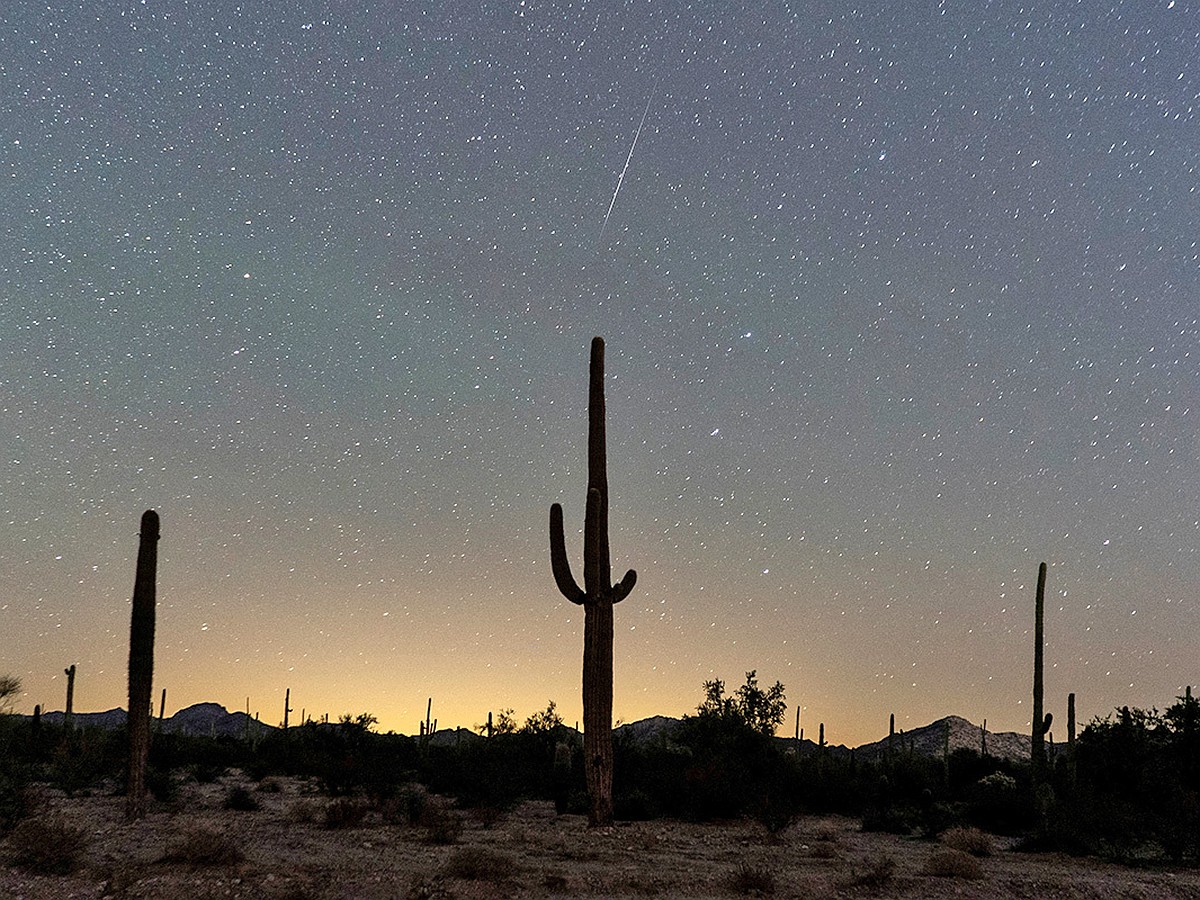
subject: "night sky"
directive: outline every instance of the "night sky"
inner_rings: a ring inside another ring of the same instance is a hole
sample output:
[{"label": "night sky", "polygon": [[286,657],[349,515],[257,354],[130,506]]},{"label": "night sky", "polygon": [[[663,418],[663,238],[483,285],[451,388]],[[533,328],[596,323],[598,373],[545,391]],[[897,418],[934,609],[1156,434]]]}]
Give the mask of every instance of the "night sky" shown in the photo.
[{"label": "night sky", "polygon": [[573,566],[582,566],[588,341],[606,337],[613,570],[638,569],[636,591],[616,609],[615,717],[626,721],[695,709],[706,678],[782,680],[807,729],[853,744],[950,713],[1015,731],[1030,722],[1034,585],[1039,561],[1048,561],[1046,706],[1062,722],[1069,690],[1084,721],[1122,704],[1164,707],[1200,675],[1200,12],[1194,1],[886,3],[500,3],[160,0],[14,2],[0,5],[0,671],[24,680],[18,711],[63,707],[66,665],[78,664],[77,711],[124,706],[129,612],[140,513],[162,514],[155,686],[171,710],[209,700],[280,722],[286,687],[296,713],[374,713],[382,730],[415,731],[428,697],[443,729],[510,706],[519,721],[554,700],[569,724],[580,718],[582,611],[557,594],[548,565],[548,507],[563,502]]}]

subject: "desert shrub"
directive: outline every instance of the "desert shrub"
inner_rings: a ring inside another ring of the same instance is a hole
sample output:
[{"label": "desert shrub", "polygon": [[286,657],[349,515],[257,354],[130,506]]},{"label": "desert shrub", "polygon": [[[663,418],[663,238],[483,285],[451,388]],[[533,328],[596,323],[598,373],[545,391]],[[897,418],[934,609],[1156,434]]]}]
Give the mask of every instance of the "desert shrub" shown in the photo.
[{"label": "desert shrub", "polygon": [[967,815],[972,823],[991,832],[1003,834],[1016,834],[1021,832],[1032,819],[1032,810],[1028,797],[1028,790],[1021,790],[1016,779],[1006,773],[997,771],[980,779],[967,790]]},{"label": "desert shrub", "polygon": [[797,807],[793,802],[781,801],[773,795],[767,794],[759,803],[755,810],[755,817],[771,837],[775,838],[782,834],[795,821],[798,811]]},{"label": "desert shrub", "polygon": [[5,765],[0,770],[0,836],[5,833],[30,812],[31,796],[28,785],[28,775],[24,770],[15,766]]},{"label": "desert shrub", "polygon": [[364,802],[345,797],[337,797],[325,805],[323,820],[324,826],[329,829],[338,829],[354,827],[360,824],[366,815],[368,808]]},{"label": "desert shrub", "polygon": [[668,739],[658,743],[614,747],[615,774],[627,792],[640,791],[647,799],[643,802],[648,811],[699,821],[734,818],[763,813],[771,823],[787,822],[798,806],[799,788],[793,760],[782,753],[773,739],[759,732],[735,715],[707,714],[684,718]]},{"label": "desert shrub", "polygon": [[69,874],[80,866],[87,843],[87,837],[83,829],[70,826],[55,818],[39,818],[24,818],[8,834],[10,864],[37,874]]},{"label": "desert shrub", "polygon": [[814,831],[812,837],[813,841],[828,843],[837,843],[840,839],[840,832],[837,826],[828,822],[825,822],[818,825]]},{"label": "desert shrub", "polygon": [[74,797],[90,790],[96,784],[111,770],[103,753],[96,753],[91,741],[76,734],[63,741],[53,752],[47,774],[50,782],[61,790],[69,797]]},{"label": "desert shrub", "polygon": [[977,858],[969,853],[956,849],[947,848],[934,852],[927,861],[922,870],[923,874],[938,877],[950,877],[971,880],[977,880],[983,877],[983,867]]},{"label": "desert shrub", "polygon": [[888,855],[884,854],[867,860],[860,866],[852,866],[851,871],[842,881],[842,886],[849,888],[865,888],[875,890],[887,886],[894,878],[896,867],[895,859]]},{"label": "desert shrub", "polygon": [[443,845],[457,843],[463,828],[461,818],[452,810],[440,803],[430,802],[425,805],[420,815],[418,823],[426,832],[426,839],[429,843]]},{"label": "desert shrub", "polygon": [[974,827],[966,826],[959,826],[946,831],[941,835],[941,840],[947,847],[967,853],[977,857],[986,857],[993,854],[993,845],[991,836]]},{"label": "desert shrub", "polygon": [[504,811],[492,806],[481,806],[472,809],[470,812],[473,819],[484,829],[491,829],[497,824],[503,821],[505,817]]},{"label": "desert shrub", "polygon": [[[662,812],[657,800],[644,790],[635,788],[631,790],[617,792],[614,797],[614,815],[616,819],[624,821],[647,821],[658,817]],[[571,812],[572,802],[569,795],[561,812]]]},{"label": "desert shrub", "polygon": [[862,816],[862,830],[866,832],[879,832],[904,836],[910,835],[915,829],[920,819],[920,810],[909,806],[898,804],[872,805],[867,807]]},{"label": "desert shrub", "polygon": [[179,795],[179,784],[172,772],[168,769],[151,766],[146,769],[146,785],[152,797],[160,803],[169,804],[175,803]]},{"label": "desert shrub", "polygon": [[729,876],[728,883],[731,890],[739,894],[760,897],[773,895],[776,889],[776,881],[774,875],[769,870],[742,862]]},{"label": "desert shrub", "polygon": [[181,863],[199,866],[214,866],[233,865],[244,861],[244,853],[235,839],[223,833],[202,827],[196,827],[191,829],[179,837],[162,858],[162,862]]},{"label": "desert shrub", "polygon": [[238,785],[230,788],[225,797],[222,805],[226,809],[240,811],[256,811],[260,809],[260,803],[246,787]]},{"label": "desert shrub", "polygon": [[279,779],[275,777],[264,777],[258,784],[256,790],[262,793],[280,793],[284,790]]},{"label": "desert shrub", "polygon": [[400,790],[394,799],[398,808],[398,817],[406,824],[415,824],[419,822],[422,814],[429,802],[429,794],[422,786],[415,784],[409,784]]},{"label": "desert shrub", "polygon": [[210,762],[204,761],[200,761],[193,764],[190,768],[189,774],[196,783],[203,784],[208,784],[215,783],[219,778],[225,774],[226,770],[225,766]]},{"label": "desert shrub", "polygon": [[466,880],[497,882],[506,881],[517,873],[517,863],[511,856],[489,848],[475,846],[461,848],[455,851],[446,862],[443,872],[450,876]]}]

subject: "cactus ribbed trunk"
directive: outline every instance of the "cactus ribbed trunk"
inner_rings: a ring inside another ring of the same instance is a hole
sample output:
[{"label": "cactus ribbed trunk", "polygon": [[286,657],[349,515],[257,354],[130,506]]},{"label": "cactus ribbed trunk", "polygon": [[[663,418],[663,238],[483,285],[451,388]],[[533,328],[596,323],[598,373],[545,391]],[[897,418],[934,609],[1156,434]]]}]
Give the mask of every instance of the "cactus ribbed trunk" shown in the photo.
[{"label": "cactus ribbed trunk", "polygon": [[612,779],[613,605],[628,596],[636,581],[636,572],[630,569],[619,584],[612,586],[608,528],[608,492],[606,458],[604,375],[604,341],[597,336],[591,343],[589,390],[588,481],[584,534],[584,589],[580,589],[572,574],[566,552],[562,508],[557,502],[550,509],[550,542],[552,571],[558,588],[569,601],[584,606],[584,650],[582,684],[585,768],[589,800],[589,826],[604,826],[613,822]]},{"label": "cactus ribbed trunk", "polygon": [[131,617],[128,674],[128,695],[129,763],[126,814],[128,820],[141,819],[146,813],[146,769],[150,738],[150,718],[156,595],[157,544],[159,537],[159,516],[152,510],[148,510],[142,516]]}]

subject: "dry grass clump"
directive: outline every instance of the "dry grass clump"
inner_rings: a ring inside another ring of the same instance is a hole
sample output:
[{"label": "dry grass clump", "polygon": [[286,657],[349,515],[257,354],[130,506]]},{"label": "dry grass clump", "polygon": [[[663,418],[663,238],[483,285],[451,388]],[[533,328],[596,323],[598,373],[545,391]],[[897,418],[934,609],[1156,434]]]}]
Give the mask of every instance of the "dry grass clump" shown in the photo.
[{"label": "dry grass clump", "polygon": [[837,843],[840,838],[840,831],[834,824],[827,822],[823,822],[816,827],[813,833],[813,840],[820,842],[831,843]]},{"label": "dry grass clump", "polygon": [[87,843],[87,837],[83,829],[67,825],[57,818],[39,818],[22,819],[8,834],[10,864],[37,874],[68,874],[79,868]]},{"label": "dry grass clump", "polygon": [[983,877],[983,867],[977,858],[964,851],[955,849],[944,849],[935,852],[927,861],[922,870],[922,874],[938,877],[947,877],[960,878],[968,880],[977,880]]},{"label": "dry grass clump", "polygon": [[324,827],[331,829],[351,828],[360,824],[366,815],[368,808],[365,803],[345,797],[340,797],[331,801],[324,807],[323,820]]},{"label": "dry grass clump", "polygon": [[286,814],[289,821],[299,824],[311,824],[317,821],[322,813],[322,807],[316,801],[308,799],[300,799],[291,804],[287,809]]},{"label": "dry grass clump", "polygon": [[893,879],[897,865],[895,859],[889,855],[884,854],[864,861],[863,867],[853,866],[850,873],[842,881],[841,886],[847,888],[856,888],[879,889],[888,885]]},{"label": "dry grass clump", "polygon": [[776,883],[774,875],[769,870],[742,862],[730,875],[728,881],[730,889],[739,894],[748,896],[763,897],[773,895],[776,889]]},{"label": "dry grass clump", "polygon": [[458,849],[448,858],[443,869],[444,874],[457,878],[476,881],[499,882],[507,881],[517,873],[518,867],[514,858],[504,853],[485,847],[472,846]]},{"label": "dry grass clump", "polygon": [[414,879],[410,888],[406,895],[407,900],[453,900],[454,895],[443,882],[440,876],[418,877]]},{"label": "dry grass clump", "polygon": [[234,865],[243,861],[245,857],[240,845],[232,838],[226,834],[202,827],[194,827],[183,834],[162,858],[162,862],[181,863],[202,866],[217,866]]},{"label": "dry grass clump", "polygon": [[260,809],[260,803],[246,787],[239,785],[230,788],[223,802],[223,807],[230,810],[241,811],[256,811]]},{"label": "dry grass clump", "polygon": [[810,848],[809,853],[811,857],[818,859],[838,859],[841,855],[836,845],[830,842],[816,842]]},{"label": "dry grass clump", "polygon": [[947,847],[967,853],[977,857],[987,857],[992,855],[993,851],[992,837],[976,827],[952,827],[942,835],[941,840]]}]

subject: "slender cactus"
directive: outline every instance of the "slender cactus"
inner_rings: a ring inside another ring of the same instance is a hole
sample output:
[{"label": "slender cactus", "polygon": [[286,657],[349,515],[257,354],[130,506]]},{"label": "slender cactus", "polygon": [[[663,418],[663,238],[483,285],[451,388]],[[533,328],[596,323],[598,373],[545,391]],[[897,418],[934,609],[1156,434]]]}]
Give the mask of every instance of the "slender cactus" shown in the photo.
[{"label": "slender cactus", "polygon": [[289,715],[291,711],[295,711],[290,707],[290,687],[285,690],[285,695],[284,714],[282,726],[284,733],[289,729]]},{"label": "slender cactus", "polygon": [[1044,775],[1045,757],[1044,738],[1049,729],[1049,720],[1044,715],[1044,601],[1047,567],[1044,561],[1039,567],[1035,605],[1034,668],[1033,677],[1033,712],[1031,742],[1031,763],[1035,790],[1039,787]]},{"label": "slender cactus", "polygon": [[72,730],[73,726],[73,705],[74,689],[76,673],[76,665],[72,664],[69,668],[64,669],[64,673],[67,677],[66,704],[64,716],[64,729],[68,731]]},{"label": "slender cactus", "polygon": [[552,573],[559,590],[570,602],[584,606],[584,651],[582,685],[585,769],[590,804],[589,826],[608,826],[613,819],[612,782],[613,606],[628,596],[636,581],[636,572],[630,569],[618,584],[612,585],[608,527],[608,496],[605,425],[604,364],[604,341],[597,336],[591,343],[589,391],[588,482],[584,534],[584,589],[579,587],[571,571],[566,551],[561,504],[554,503],[550,510],[550,548]]},{"label": "slender cactus", "polygon": [[1067,741],[1068,745],[1067,755],[1068,777],[1072,790],[1075,786],[1077,776],[1076,757],[1076,724],[1075,693],[1071,691],[1068,695]]},{"label": "slender cactus", "polygon": [[987,748],[987,721],[984,717],[980,731],[980,737],[981,749],[980,753],[981,757],[985,757],[988,755]]},{"label": "slender cactus", "polygon": [[150,738],[150,720],[156,597],[157,544],[160,533],[160,518],[154,510],[148,510],[142,515],[132,603],[128,673],[128,695],[129,766],[126,811],[126,819],[131,821],[144,817],[146,810],[146,769]]}]

